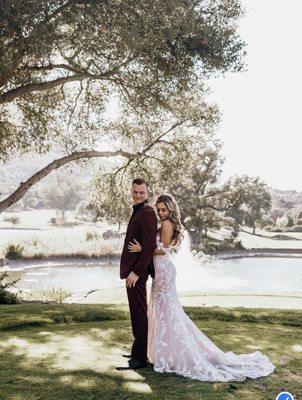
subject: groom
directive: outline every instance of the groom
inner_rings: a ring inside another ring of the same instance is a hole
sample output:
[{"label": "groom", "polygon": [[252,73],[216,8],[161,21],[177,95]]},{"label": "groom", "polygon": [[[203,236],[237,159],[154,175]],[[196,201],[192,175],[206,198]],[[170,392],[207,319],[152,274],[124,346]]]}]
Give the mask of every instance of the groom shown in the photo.
[{"label": "groom", "polygon": [[[147,366],[147,349],[148,329],[147,306],[146,283],[149,275],[154,276],[153,256],[156,244],[157,219],[154,209],[148,204],[149,186],[147,181],[138,178],[133,180],[131,192],[133,201],[133,211],[128,225],[120,263],[120,275],[121,279],[126,279],[126,286],[130,312],[134,341],[132,347],[131,355],[123,355],[130,358],[127,367],[117,367],[118,370],[143,368]],[[135,240],[141,244],[142,248],[141,253],[133,253],[128,250],[128,245]]]}]

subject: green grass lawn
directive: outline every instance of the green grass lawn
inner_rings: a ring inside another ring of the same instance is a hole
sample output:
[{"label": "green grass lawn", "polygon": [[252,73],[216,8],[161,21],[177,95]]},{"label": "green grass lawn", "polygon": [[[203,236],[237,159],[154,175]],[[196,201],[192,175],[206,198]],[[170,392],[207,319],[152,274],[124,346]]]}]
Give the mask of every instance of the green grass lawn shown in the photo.
[{"label": "green grass lawn", "polygon": [[267,378],[249,379],[243,382],[211,383],[190,380],[171,374],[157,374],[151,368],[135,371],[116,371],[115,366],[124,364],[121,354],[128,351],[131,344],[131,330],[126,306],[94,305],[27,305],[0,306],[0,366],[0,400],[46,400],[159,399],[218,400],[223,399],[274,400],[279,392],[286,390],[291,392],[297,400],[302,399],[302,311],[255,309],[186,308],[186,311],[202,331],[224,351],[233,351],[237,353],[246,353],[259,350],[266,354],[276,366],[275,372]]}]

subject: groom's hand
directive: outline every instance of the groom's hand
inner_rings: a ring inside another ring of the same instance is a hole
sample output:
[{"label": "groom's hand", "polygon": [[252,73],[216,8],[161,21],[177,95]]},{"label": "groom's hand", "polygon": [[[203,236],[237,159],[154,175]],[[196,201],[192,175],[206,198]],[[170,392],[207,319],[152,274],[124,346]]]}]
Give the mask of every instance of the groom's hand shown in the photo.
[{"label": "groom's hand", "polygon": [[138,274],[137,276],[133,271],[131,272],[130,273],[126,279],[126,286],[130,288],[135,286],[136,283],[139,278]]}]

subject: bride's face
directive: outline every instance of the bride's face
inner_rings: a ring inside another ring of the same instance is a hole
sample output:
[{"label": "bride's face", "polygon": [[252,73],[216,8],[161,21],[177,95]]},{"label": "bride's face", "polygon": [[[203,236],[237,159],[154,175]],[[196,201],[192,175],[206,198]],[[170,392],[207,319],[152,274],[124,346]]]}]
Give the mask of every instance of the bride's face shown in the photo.
[{"label": "bride's face", "polygon": [[156,204],[157,212],[158,217],[163,221],[169,217],[169,211],[166,206],[165,203],[160,202]]}]

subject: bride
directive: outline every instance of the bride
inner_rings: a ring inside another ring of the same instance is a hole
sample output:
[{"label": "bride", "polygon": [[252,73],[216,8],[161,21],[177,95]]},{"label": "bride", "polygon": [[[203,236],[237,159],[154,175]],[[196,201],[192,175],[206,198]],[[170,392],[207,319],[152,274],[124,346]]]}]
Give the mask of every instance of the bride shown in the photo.
[{"label": "bride", "polygon": [[[247,354],[238,355],[232,352],[223,352],[205,335],[195,325],[184,312],[177,294],[175,282],[176,274],[176,269],[170,258],[170,250],[171,246],[179,245],[182,239],[180,216],[179,208],[174,198],[168,194],[162,194],[156,201],[157,213],[161,221],[161,225],[157,233],[157,248],[154,254],[155,279],[153,279],[150,300],[148,310],[148,359],[154,366],[155,372],[172,372],[193,379],[204,381],[242,381],[247,378],[255,378],[267,376],[273,372],[275,367],[269,360],[267,356],[258,351]],[[129,251],[134,252],[141,252],[140,243],[136,242],[129,245]]]}]

